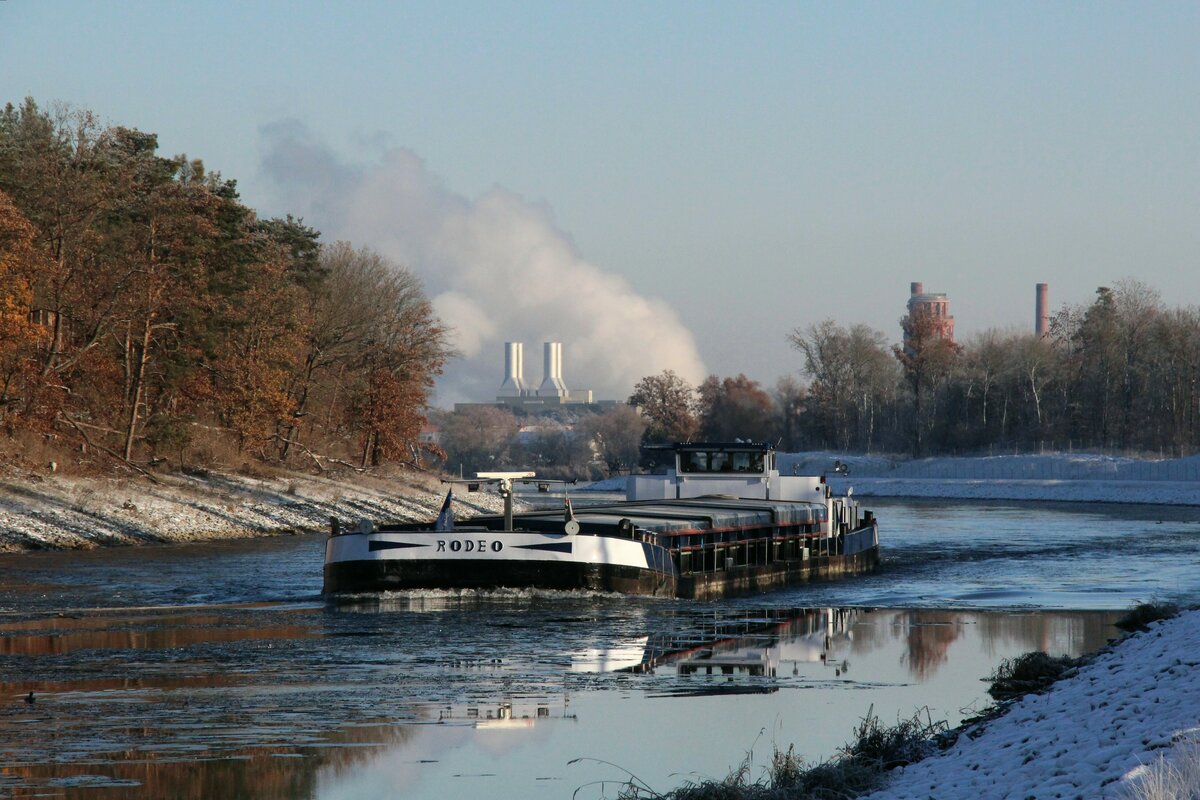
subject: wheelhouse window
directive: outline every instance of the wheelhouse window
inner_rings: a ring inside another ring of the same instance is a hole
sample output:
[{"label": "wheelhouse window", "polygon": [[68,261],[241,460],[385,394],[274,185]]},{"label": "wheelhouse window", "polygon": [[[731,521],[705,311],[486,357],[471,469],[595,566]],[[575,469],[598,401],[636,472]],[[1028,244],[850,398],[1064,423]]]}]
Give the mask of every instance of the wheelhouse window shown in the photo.
[{"label": "wheelhouse window", "polygon": [[764,473],[764,453],[756,451],[719,451],[691,451],[679,453],[679,472],[690,474]]},{"label": "wheelhouse window", "polygon": [[763,457],[762,453],[756,452],[735,452],[731,454],[731,470],[735,472],[742,472],[759,473],[763,472]]}]

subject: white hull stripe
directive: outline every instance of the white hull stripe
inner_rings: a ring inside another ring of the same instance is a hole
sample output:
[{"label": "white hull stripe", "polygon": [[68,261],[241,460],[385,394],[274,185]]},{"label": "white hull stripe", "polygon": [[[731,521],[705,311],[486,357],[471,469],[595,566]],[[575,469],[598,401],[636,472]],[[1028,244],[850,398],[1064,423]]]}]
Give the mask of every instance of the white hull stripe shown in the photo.
[{"label": "white hull stripe", "polygon": [[361,560],[438,561],[477,560],[533,562],[539,561],[618,565],[644,569],[666,569],[669,556],[663,548],[631,540],[597,536],[570,537],[559,534],[472,531],[437,533],[400,533],[344,534],[331,537],[326,546],[326,564]]}]

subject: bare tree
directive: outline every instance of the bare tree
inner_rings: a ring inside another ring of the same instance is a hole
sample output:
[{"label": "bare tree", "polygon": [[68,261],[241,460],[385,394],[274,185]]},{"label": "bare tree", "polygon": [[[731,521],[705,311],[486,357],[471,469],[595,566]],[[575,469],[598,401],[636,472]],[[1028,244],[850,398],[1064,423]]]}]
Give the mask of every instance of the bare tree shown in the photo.
[{"label": "bare tree", "polygon": [[638,464],[642,439],[648,425],[647,421],[632,407],[627,405],[620,405],[598,414],[592,415],[581,422],[579,428],[588,435],[597,452],[612,473],[629,472]]},{"label": "bare tree", "polygon": [[809,411],[815,427],[824,429],[822,437],[839,449],[861,448],[870,451],[875,441],[880,410],[894,398],[898,377],[896,365],[886,347],[883,334],[861,324],[845,329],[829,319],[803,330],[794,329],[788,337],[794,348],[805,355],[804,373],[811,379]]},{"label": "bare tree", "polygon": [[912,427],[912,449],[915,456],[923,455],[928,431],[932,428],[934,416],[935,391],[941,382],[950,376],[954,363],[962,348],[945,336],[943,323],[928,313],[919,313],[901,318],[901,325],[904,335],[904,343],[893,347],[895,358],[900,362],[910,389],[913,404]]},{"label": "bare tree", "polygon": [[465,473],[490,469],[507,464],[519,427],[516,419],[509,410],[491,406],[470,406],[445,415],[441,425],[441,444],[447,455],[447,468],[461,468]]}]

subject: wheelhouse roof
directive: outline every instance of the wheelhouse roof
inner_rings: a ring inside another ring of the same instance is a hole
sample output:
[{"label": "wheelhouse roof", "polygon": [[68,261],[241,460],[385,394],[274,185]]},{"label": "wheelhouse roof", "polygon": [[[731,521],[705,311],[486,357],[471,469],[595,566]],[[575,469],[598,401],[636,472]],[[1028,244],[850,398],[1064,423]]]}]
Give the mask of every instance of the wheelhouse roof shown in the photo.
[{"label": "wheelhouse roof", "polygon": [[774,450],[774,446],[766,443],[758,442],[689,442],[669,444],[646,445],[644,449],[653,450],[665,450],[679,453],[686,452],[769,452]]}]

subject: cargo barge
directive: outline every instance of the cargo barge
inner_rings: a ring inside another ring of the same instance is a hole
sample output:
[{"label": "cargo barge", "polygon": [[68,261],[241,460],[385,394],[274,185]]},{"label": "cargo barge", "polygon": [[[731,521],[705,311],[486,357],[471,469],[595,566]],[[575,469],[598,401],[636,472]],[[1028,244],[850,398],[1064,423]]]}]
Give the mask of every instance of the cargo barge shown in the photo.
[{"label": "cargo barge", "polygon": [[781,476],[777,470],[774,450],[764,443],[683,443],[667,449],[676,463],[666,474],[630,476],[625,500],[573,509],[568,499],[562,509],[513,513],[511,500],[515,483],[540,483],[532,473],[480,473],[474,483],[496,487],[506,503],[503,515],[475,517],[460,525],[450,519],[451,493],[436,524],[378,524],[364,519],[352,528],[334,520],[325,555],[324,593],[335,594],[432,589],[471,590],[501,588],[600,591],[657,596],[706,599],[768,591],[790,585],[857,574],[873,569],[879,561],[878,524],[871,511],[862,511],[850,496],[834,496],[823,476]]}]

